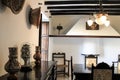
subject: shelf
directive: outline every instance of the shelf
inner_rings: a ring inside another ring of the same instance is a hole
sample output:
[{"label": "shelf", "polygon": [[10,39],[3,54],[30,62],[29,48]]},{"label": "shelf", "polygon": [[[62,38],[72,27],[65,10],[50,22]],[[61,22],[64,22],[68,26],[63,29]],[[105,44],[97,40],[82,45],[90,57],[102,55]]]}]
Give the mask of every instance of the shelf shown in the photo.
[{"label": "shelf", "polygon": [[92,35],[49,35],[49,37],[68,37],[73,38],[71,37],[80,38],[120,38],[120,36],[104,36]]}]

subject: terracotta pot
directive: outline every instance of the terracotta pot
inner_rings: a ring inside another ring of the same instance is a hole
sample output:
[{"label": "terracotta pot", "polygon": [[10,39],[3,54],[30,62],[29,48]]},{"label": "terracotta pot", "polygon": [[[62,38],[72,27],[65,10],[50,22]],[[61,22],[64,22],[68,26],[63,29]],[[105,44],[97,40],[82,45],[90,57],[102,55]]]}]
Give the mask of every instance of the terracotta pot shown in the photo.
[{"label": "terracotta pot", "polygon": [[40,66],[41,64],[41,58],[40,47],[38,46],[36,46],[36,52],[33,57],[35,60],[35,62],[36,66]]}]

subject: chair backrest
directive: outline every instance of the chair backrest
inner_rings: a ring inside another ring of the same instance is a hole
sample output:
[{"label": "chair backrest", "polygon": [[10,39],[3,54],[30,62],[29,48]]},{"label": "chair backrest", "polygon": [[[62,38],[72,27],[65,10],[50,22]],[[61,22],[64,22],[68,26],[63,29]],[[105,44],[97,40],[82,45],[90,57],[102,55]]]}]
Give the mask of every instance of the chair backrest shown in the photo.
[{"label": "chair backrest", "polygon": [[118,56],[118,60],[120,63],[120,53]]},{"label": "chair backrest", "polygon": [[57,61],[57,73],[61,73],[62,74],[70,76],[69,75],[69,70],[70,64],[69,66],[70,60],[67,60],[66,58],[66,54],[64,53],[57,52],[59,53],[52,53],[52,59],[53,61]]},{"label": "chair backrest", "polygon": [[93,55],[87,55],[89,56],[85,56],[85,68],[91,68],[93,63],[94,66],[98,65],[97,64],[97,56]]},{"label": "chair backrest", "polygon": [[71,64],[71,80],[73,80],[73,57],[71,55],[71,62],[70,60]]},{"label": "chair backrest", "polygon": [[57,53],[53,53],[52,55],[52,59],[53,61],[57,61],[57,65],[65,65],[66,64],[65,61],[66,56],[65,53],[61,53],[59,52]]},{"label": "chair backrest", "polygon": [[92,64],[92,80],[113,80],[114,69],[114,65],[113,64],[111,68],[107,63],[102,62],[96,65],[98,66],[94,67]]}]

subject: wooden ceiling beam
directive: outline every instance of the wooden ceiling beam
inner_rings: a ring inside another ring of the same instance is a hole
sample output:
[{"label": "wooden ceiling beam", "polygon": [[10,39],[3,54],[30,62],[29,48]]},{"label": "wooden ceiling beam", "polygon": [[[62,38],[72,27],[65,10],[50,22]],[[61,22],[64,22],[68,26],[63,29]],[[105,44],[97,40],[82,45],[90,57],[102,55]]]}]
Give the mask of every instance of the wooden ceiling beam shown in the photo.
[{"label": "wooden ceiling beam", "polygon": [[[44,4],[47,5],[57,5],[70,4],[94,4],[99,3],[99,0],[98,1],[92,0],[78,0],[80,1],[76,0],[78,1],[45,1]],[[105,4],[120,4],[120,0],[103,0],[102,3]]]},{"label": "wooden ceiling beam", "polygon": [[[75,9],[88,8],[97,9],[95,8],[100,8],[99,4],[98,6],[91,6],[93,5],[89,6],[85,5],[86,6],[75,5],[77,6],[47,6],[47,9]],[[107,8],[120,8],[120,5],[106,5],[108,6],[101,6],[104,8],[102,9]]]},{"label": "wooden ceiling beam", "polygon": [[[99,12],[100,11],[99,0],[76,0],[78,1],[74,0],[69,0],[71,1],[45,1],[45,6],[46,4],[47,8],[51,14],[52,15],[88,15],[92,14],[96,12]],[[102,4],[103,10],[109,14],[110,15],[120,15],[120,0],[102,0]]]},{"label": "wooden ceiling beam", "polygon": [[[71,12],[67,13],[65,12],[61,12],[57,13],[53,12],[53,13],[50,14],[53,15],[87,15],[94,14],[91,12]],[[117,12],[109,12],[108,15],[117,15],[115,16],[120,15],[120,11],[119,13]]]},{"label": "wooden ceiling beam", "polygon": [[[100,10],[94,10],[88,9],[90,10],[50,10],[50,13],[54,13],[65,12],[92,12],[92,13],[96,12],[100,12]],[[104,10],[104,12],[109,12],[107,13],[112,12],[120,12],[120,10],[114,10],[110,9],[112,10]]]}]

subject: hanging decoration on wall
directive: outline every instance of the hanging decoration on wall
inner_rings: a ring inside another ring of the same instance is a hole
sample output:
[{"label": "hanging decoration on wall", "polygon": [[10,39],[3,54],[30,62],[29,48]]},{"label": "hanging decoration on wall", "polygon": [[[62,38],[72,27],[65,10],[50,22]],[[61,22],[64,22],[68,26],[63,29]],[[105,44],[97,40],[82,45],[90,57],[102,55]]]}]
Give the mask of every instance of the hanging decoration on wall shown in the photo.
[{"label": "hanging decoration on wall", "polygon": [[60,25],[62,24],[59,24],[56,29],[58,30],[58,34],[59,36],[60,32],[63,28],[64,27]]},{"label": "hanging decoration on wall", "polygon": [[11,10],[14,14],[18,14],[22,9],[25,2],[25,0],[2,0],[2,3],[11,9]]},{"label": "hanging decoration on wall", "polygon": [[93,23],[90,27],[86,21],[86,30],[99,30],[99,25],[95,22],[93,22]]},{"label": "hanging decoration on wall", "polygon": [[29,20],[30,24],[32,24],[36,26],[37,26],[37,29],[39,27],[40,23],[41,18],[40,20],[41,17],[40,14],[41,16],[41,8],[39,7],[40,8],[31,9],[33,8],[30,9],[29,16]]}]

